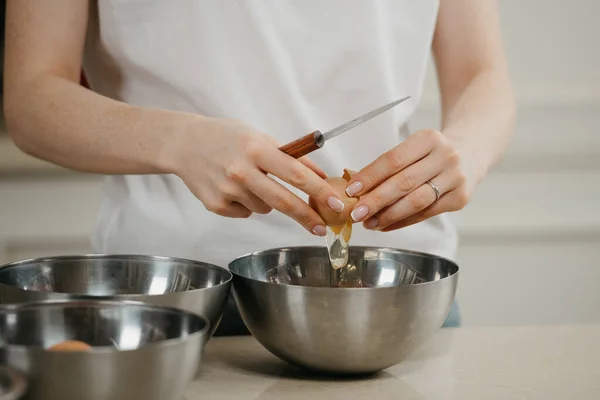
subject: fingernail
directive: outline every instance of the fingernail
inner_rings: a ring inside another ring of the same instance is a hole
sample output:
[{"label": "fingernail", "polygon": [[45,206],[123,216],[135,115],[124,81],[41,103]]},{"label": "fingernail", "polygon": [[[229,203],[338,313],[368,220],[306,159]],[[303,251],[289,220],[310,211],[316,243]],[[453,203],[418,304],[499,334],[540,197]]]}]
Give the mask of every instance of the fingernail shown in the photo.
[{"label": "fingernail", "polygon": [[322,225],[316,225],[313,229],[312,231],[315,235],[320,236],[326,236],[326,227]]},{"label": "fingernail", "polygon": [[341,212],[344,208],[344,204],[340,199],[333,197],[329,197],[328,201],[327,202],[328,206],[333,210],[337,212]]},{"label": "fingernail", "polygon": [[347,195],[352,197],[353,196],[357,195],[363,188],[363,183],[360,181],[356,181],[347,187],[346,191]]},{"label": "fingernail", "polygon": [[352,211],[351,216],[354,221],[357,222],[365,218],[369,211],[367,206],[361,206]]},{"label": "fingernail", "polygon": [[377,219],[377,218],[374,218],[374,217],[367,220],[364,225],[366,229],[375,229],[378,227],[379,223]]}]

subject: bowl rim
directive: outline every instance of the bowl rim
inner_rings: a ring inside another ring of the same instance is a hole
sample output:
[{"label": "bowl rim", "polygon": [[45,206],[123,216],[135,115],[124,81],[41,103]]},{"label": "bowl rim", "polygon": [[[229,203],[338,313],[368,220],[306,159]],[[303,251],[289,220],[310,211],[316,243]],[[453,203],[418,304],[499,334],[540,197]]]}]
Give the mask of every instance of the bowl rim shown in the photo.
[{"label": "bowl rim", "polygon": [[335,287],[309,286],[286,284],[277,283],[255,279],[239,274],[231,269],[231,265],[236,262],[250,257],[263,255],[272,252],[279,252],[287,250],[295,250],[326,249],[326,246],[306,245],[304,246],[288,246],[276,247],[247,253],[232,260],[228,265],[229,270],[234,276],[267,285],[276,287],[297,288],[301,288],[305,290],[323,290],[334,289],[337,291],[383,290],[393,290],[399,287],[414,287],[433,284],[437,282],[453,279],[459,274],[460,268],[458,264],[448,258],[440,256],[435,254],[412,250],[389,247],[383,247],[364,245],[359,245],[349,246],[350,248],[356,249],[380,251],[386,251],[394,253],[403,253],[437,259],[451,264],[455,269],[454,273],[435,281],[430,281],[406,285],[400,285],[376,287]]},{"label": "bowl rim", "polygon": [[95,260],[93,259],[108,260],[126,259],[144,261],[170,261],[182,263],[186,263],[211,270],[216,270],[225,275],[225,279],[221,282],[212,286],[190,290],[155,294],[134,293],[122,294],[96,295],[84,293],[31,290],[26,290],[21,287],[0,281],[0,286],[6,286],[23,291],[41,293],[48,293],[77,296],[81,299],[91,299],[114,298],[133,299],[143,297],[166,296],[178,293],[184,293],[188,292],[192,293],[228,285],[232,283],[233,275],[228,269],[214,264],[202,261],[177,257],[126,253],[122,254],[100,253],[87,253],[79,255],[74,254],[32,258],[28,259],[14,261],[0,265],[0,274],[6,270],[43,262],[56,261]]},{"label": "bowl rim", "polygon": [[[25,303],[12,303],[0,304],[0,314],[13,311],[18,311],[21,309],[56,306],[61,304],[90,305],[108,305],[116,307],[124,307],[128,306],[138,308],[166,312],[172,312],[176,314],[190,316],[190,317],[199,319],[205,324],[202,328],[184,337],[166,339],[145,344],[138,348],[121,350],[110,346],[90,346],[93,348],[88,352],[51,352],[58,354],[63,354],[79,356],[105,354],[111,354],[137,352],[158,347],[168,347],[176,345],[186,341],[185,339],[192,337],[206,337],[211,328],[211,324],[207,317],[181,308],[156,305],[140,301],[105,299],[94,298],[96,299],[66,299],[42,300]],[[7,349],[14,351],[50,353],[47,348],[28,345],[23,345],[0,343],[0,350]]]},{"label": "bowl rim", "polygon": [[16,400],[21,398],[24,394],[28,386],[28,382],[26,376],[19,371],[6,365],[0,365],[0,375],[4,375],[9,380],[10,384],[7,388],[7,392],[3,393],[0,393],[0,400]]}]

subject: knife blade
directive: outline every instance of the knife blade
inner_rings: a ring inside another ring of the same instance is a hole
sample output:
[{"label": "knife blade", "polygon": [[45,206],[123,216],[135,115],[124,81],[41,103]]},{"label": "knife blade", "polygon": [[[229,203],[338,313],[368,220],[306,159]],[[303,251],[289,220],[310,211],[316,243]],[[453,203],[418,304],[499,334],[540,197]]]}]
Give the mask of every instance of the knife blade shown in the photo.
[{"label": "knife blade", "polygon": [[373,110],[328,131],[324,133],[318,130],[308,134],[279,148],[282,151],[295,158],[300,158],[324,146],[325,142],[351,129],[368,121],[410,98],[410,96],[407,96]]}]

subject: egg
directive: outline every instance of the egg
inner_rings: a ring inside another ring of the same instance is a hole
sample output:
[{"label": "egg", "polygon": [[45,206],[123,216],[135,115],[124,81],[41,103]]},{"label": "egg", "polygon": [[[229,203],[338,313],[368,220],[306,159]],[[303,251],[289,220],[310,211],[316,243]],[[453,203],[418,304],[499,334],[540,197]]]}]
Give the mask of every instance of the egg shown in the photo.
[{"label": "egg", "polygon": [[48,348],[48,351],[64,351],[68,352],[85,351],[91,351],[92,347],[85,343],[80,341],[74,340],[67,340],[54,345]]},{"label": "egg", "polygon": [[338,198],[344,203],[344,208],[341,212],[337,212],[331,209],[328,205],[324,205],[317,203],[315,199],[309,196],[309,204],[321,217],[327,226],[338,228],[339,231],[350,218],[350,214],[358,201],[358,199],[347,195],[345,191],[347,187],[348,181],[354,172],[349,170],[344,170],[344,177],[328,177],[326,180],[338,194]]}]

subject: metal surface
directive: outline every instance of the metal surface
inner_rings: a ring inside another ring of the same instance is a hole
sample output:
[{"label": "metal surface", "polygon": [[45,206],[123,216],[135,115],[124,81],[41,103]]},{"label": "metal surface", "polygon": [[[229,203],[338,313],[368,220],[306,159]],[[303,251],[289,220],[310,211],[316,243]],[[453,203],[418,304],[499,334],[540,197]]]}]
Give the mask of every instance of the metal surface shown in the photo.
[{"label": "metal surface", "polygon": [[23,395],[27,387],[27,382],[24,375],[6,366],[0,366],[0,400],[19,400]]},{"label": "metal surface", "polygon": [[90,299],[99,298],[141,301],[157,305],[180,308],[202,315],[209,320],[211,327],[207,340],[211,337],[220,322],[230,289],[232,274],[225,269],[206,263],[176,258],[135,255],[84,255],[80,256],[65,256],[27,260],[13,263],[0,267],[0,303],[24,303],[33,301],[67,299]]},{"label": "metal surface", "polygon": [[327,132],[323,133],[323,141],[326,141],[369,120],[399,104],[410,98],[408,95],[407,97],[400,99],[369,112],[348,122],[333,129]]},{"label": "metal surface", "polygon": [[431,255],[401,250],[369,247],[350,247],[348,267],[336,271],[331,268],[325,247],[298,247],[268,250],[240,257],[228,266],[234,275],[233,292],[241,314],[249,330],[260,343],[275,355],[295,365],[331,374],[361,374],[379,371],[394,365],[406,358],[411,352],[428,341],[442,325],[451,307],[455,294],[458,278],[458,266],[451,261]]},{"label": "metal surface", "polygon": [[432,188],[435,193],[436,198],[435,201],[439,200],[440,196],[440,191],[438,187],[430,180],[429,179],[426,183]]},{"label": "metal surface", "polygon": [[[204,318],[180,309],[160,307],[143,303],[127,301],[75,300],[0,306],[0,362],[25,374],[28,380],[27,400],[62,400],[75,399],[98,400],[130,400],[134,399],[155,400],[179,400],[199,369],[209,322]],[[93,346],[91,351],[73,352],[49,351],[44,349],[66,340],[79,340]],[[112,340],[119,344],[120,351],[113,346]]]}]

